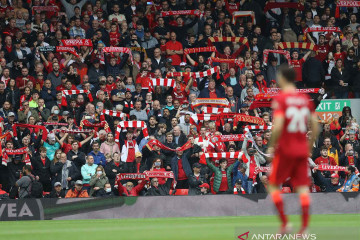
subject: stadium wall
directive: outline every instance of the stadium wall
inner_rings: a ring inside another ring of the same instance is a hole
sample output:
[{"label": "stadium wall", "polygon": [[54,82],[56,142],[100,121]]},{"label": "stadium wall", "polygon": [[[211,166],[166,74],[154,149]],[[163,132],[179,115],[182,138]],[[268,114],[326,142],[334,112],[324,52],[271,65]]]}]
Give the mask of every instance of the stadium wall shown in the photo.
[{"label": "stadium wall", "polygon": [[[269,198],[266,194],[257,194],[255,195],[220,195],[198,196],[173,196],[151,197],[125,197],[103,198],[73,199],[38,199],[16,200],[0,201],[0,221],[23,220],[43,220],[98,219],[127,218],[193,217],[226,216],[271,215],[275,213],[273,206]],[[315,193],[310,195],[312,196],[312,206],[311,210],[313,214],[335,214],[360,213],[360,197],[358,193]],[[298,198],[296,194],[285,194],[284,197],[286,203],[285,207],[288,214],[296,214],[300,212]]]}]

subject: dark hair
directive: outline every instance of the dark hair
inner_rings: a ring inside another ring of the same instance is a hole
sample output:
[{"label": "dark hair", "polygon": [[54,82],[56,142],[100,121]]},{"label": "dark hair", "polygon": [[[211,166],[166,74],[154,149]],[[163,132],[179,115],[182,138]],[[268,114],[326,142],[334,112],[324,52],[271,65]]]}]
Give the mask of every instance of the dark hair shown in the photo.
[{"label": "dark hair", "polygon": [[347,166],[348,170],[352,173],[356,172],[355,171],[355,167],[353,166]]},{"label": "dark hair", "polygon": [[329,149],[325,146],[322,146],[321,148],[321,152],[323,150],[327,150]]},{"label": "dark hair", "polygon": [[26,165],[23,167],[25,171],[27,171],[31,173],[32,169],[30,165]]},{"label": "dark hair", "polygon": [[223,159],[225,158],[221,159],[220,158],[219,164],[223,163],[224,162],[228,163],[227,162],[227,159]]},{"label": "dark hair", "polygon": [[296,71],[292,68],[291,68],[286,64],[281,64],[278,70],[278,71],[284,78],[287,82],[294,83],[296,78]]}]

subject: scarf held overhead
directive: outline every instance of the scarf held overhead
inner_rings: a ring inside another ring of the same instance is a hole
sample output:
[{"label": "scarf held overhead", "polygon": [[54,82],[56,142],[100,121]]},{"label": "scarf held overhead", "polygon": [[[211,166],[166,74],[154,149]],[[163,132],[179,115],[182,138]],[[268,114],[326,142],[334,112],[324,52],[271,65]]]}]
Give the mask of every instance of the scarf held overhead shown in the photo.
[{"label": "scarf held overhead", "polygon": [[176,152],[181,152],[186,150],[192,147],[191,142],[189,141],[187,142],[182,146],[175,149],[170,148],[161,143],[159,140],[155,139],[152,140],[150,140],[147,144],[152,150],[153,146],[157,146],[162,149],[165,150]]},{"label": "scarf held overhead", "polygon": [[76,57],[80,57],[79,56],[74,47],[62,46],[56,46],[56,52],[67,52],[72,54]]},{"label": "scarf held overhead", "polygon": [[14,137],[17,137],[17,132],[16,127],[31,128],[39,129],[42,130],[42,140],[45,141],[47,140],[47,136],[48,134],[47,130],[44,126],[38,125],[34,125],[18,123],[14,123],[16,124],[13,124],[12,129],[13,129],[13,133]]},{"label": "scarf held overhead", "polygon": [[204,105],[207,106],[207,105],[214,106],[218,106],[229,107],[229,103],[228,99],[224,98],[197,98],[193,103],[192,101],[191,107],[192,109],[196,107]]},{"label": "scarf held overhead", "polygon": [[134,62],[131,49],[130,48],[122,47],[105,47],[102,49],[104,53],[109,53],[118,52],[128,54],[130,59],[131,63],[134,64]]},{"label": "scarf held overhead", "polygon": [[93,45],[91,39],[62,39],[61,41],[63,45],[68,47],[71,46],[79,46],[77,47],[85,46],[92,47]]},{"label": "scarf held overhead", "polygon": [[290,53],[290,52],[286,50],[275,50],[267,49],[263,51],[263,62],[266,63],[268,62],[268,54],[271,53],[275,53],[284,55],[288,62],[289,64],[291,60]]},{"label": "scarf held overhead", "polygon": [[264,13],[265,13],[270,10],[276,8],[290,8],[297,9],[301,11],[303,11],[305,9],[304,5],[300,4],[301,3],[291,2],[267,2],[267,3],[264,8]]},{"label": "scarf held overhead", "polygon": [[160,17],[164,17],[176,15],[189,15],[200,16],[201,12],[198,10],[180,10],[176,11],[162,11],[161,10]]}]

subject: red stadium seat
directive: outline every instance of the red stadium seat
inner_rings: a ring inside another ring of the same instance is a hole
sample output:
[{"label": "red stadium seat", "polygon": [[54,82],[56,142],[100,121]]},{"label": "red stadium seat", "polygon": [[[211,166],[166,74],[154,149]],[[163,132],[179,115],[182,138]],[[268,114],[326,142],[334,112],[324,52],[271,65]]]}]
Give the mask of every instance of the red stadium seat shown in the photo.
[{"label": "red stadium seat", "polygon": [[175,195],[188,195],[188,193],[189,189],[177,189],[175,193]]}]

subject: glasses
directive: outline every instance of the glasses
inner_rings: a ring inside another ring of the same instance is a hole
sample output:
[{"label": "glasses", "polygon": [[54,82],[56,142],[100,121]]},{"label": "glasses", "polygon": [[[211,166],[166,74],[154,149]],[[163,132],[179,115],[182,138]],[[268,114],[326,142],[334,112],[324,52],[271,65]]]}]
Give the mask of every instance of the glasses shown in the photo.
[{"label": "glasses", "polygon": [[127,185],[127,187],[133,187],[133,185]]}]

